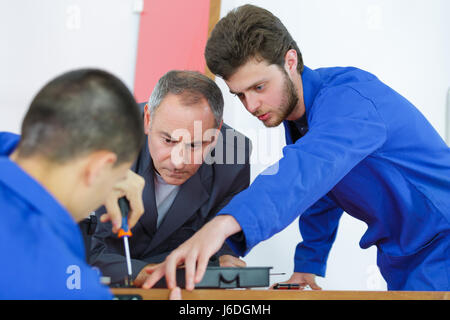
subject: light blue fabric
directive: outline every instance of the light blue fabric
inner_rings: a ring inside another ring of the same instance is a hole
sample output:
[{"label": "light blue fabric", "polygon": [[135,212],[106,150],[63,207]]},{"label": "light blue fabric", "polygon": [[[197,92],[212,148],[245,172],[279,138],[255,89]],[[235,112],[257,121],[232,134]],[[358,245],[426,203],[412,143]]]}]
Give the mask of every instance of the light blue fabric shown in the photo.
[{"label": "light blue fabric", "polygon": [[0,266],[0,299],[111,299],[112,296],[108,288],[101,285],[98,273],[85,263],[85,253],[81,233],[76,223],[65,208],[64,208],[34,179],[7,157],[13,151],[19,140],[19,136],[7,133],[0,133],[0,255],[2,259]]},{"label": "light blue fabric", "polygon": [[449,246],[450,238],[450,149],[421,113],[407,100],[377,79],[374,75],[356,68],[325,68],[314,70],[305,67],[302,77],[308,132],[294,142],[292,124],[298,127],[297,123],[285,121],[287,146],[283,150],[283,158],[274,167],[279,166],[276,175],[259,175],[250,187],[236,196],[219,214],[229,214],[235,217],[243,229],[245,240],[233,237],[228,240],[231,247],[239,254],[245,254],[258,243],[281,231],[300,215],[300,226],[303,242],[298,245],[295,256],[295,271],[324,275],[329,251],[335,238],[339,220],[343,211],[365,222],[369,227],[359,243],[363,249],[376,244],[378,251],[378,264],[390,290],[450,290],[450,279]]}]

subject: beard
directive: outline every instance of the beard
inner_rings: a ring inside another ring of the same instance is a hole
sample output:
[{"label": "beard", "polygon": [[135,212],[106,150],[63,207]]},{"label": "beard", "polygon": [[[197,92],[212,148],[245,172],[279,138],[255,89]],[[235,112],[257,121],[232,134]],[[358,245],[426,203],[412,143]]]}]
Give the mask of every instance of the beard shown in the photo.
[{"label": "beard", "polygon": [[298,103],[299,99],[294,84],[284,69],[281,68],[284,76],[284,80],[283,89],[282,93],[283,97],[281,104],[278,109],[279,111],[278,113],[273,115],[271,123],[263,123],[267,127],[276,127],[282,123],[282,121],[286,119],[293,111]]}]

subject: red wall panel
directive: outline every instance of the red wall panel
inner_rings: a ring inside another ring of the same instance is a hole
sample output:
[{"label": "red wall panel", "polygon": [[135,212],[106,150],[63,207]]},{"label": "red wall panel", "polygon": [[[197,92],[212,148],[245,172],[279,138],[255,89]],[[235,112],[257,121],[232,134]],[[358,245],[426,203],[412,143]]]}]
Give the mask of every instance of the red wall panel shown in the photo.
[{"label": "red wall panel", "polygon": [[147,101],[158,79],[169,70],[178,69],[196,70],[204,73],[206,64],[204,58],[204,49],[206,44],[208,31],[210,0],[145,0],[144,9],[141,15],[138,44],[138,49],[134,87],[135,98],[139,102]]}]

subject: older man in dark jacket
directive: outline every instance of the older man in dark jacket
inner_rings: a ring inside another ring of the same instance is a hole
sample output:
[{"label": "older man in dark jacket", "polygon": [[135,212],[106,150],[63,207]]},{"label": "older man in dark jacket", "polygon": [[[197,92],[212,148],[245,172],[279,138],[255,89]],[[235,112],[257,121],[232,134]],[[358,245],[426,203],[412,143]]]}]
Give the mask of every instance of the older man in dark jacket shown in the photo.
[{"label": "older man in dark jacket", "polygon": [[[248,187],[250,180],[250,140],[223,123],[223,98],[220,90],[212,80],[196,72],[186,71],[170,71],[160,79],[151,96],[149,103],[140,105],[144,108],[144,122],[147,141],[131,170],[144,177],[146,183],[143,194],[145,213],[137,224],[132,230],[133,236],[129,239],[134,283],[139,286],[147,276],[146,267],[162,262],[169,253],[190,237],[208,221],[238,193]],[[110,277],[113,284],[122,283],[127,273],[123,243],[111,230],[109,224],[98,224],[90,246],[89,262],[100,269],[104,276]],[[231,266],[245,266],[245,262],[239,259],[226,244],[210,261],[210,265]],[[104,207],[96,212],[97,217],[104,213]]]}]

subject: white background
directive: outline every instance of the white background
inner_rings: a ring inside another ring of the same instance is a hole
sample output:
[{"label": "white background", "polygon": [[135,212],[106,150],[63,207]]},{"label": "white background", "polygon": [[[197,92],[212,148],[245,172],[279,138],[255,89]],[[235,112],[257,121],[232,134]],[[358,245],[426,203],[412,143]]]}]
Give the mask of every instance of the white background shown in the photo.
[{"label": "white background", "polygon": [[[442,0],[266,0],[254,1],[222,0],[222,16],[234,7],[247,3],[255,4],[270,10],[281,19],[297,42],[307,66],[313,68],[332,66],[355,66],[373,73],[416,105],[444,138],[445,132],[445,107],[447,91],[450,86],[450,1]],[[141,0],[0,0],[0,131],[19,132],[22,118],[35,93],[51,78],[62,72],[79,67],[99,67],[110,71],[119,76],[131,90],[133,85],[138,32],[139,14],[133,9]],[[328,290],[385,290],[386,286],[376,267],[376,251],[374,247],[362,251],[358,244],[367,226],[363,223],[345,214],[341,221],[336,241],[330,254],[326,278],[318,278],[319,285]],[[235,97],[231,96],[222,80],[217,79],[225,98],[225,122],[254,139],[252,179],[267,165],[280,158],[284,135],[282,127],[268,130],[246,112]],[[273,276],[272,283],[286,279],[293,270],[293,255],[295,246],[300,240],[297,221],[282,232],[257,246],[245,259],[250,266],[274,266],[273,272],[286,272],[286,276]]]},{"label": "white background", "polygon": [[63,72],[79,67],[94,67],[106,69],[119,77],[132,89],[134,78],[139,22],[139,14],[133,12],[135,0],[0,0],[0,130],[19,132],[21,121],[31,101],[36,93],[47,81]]}]

